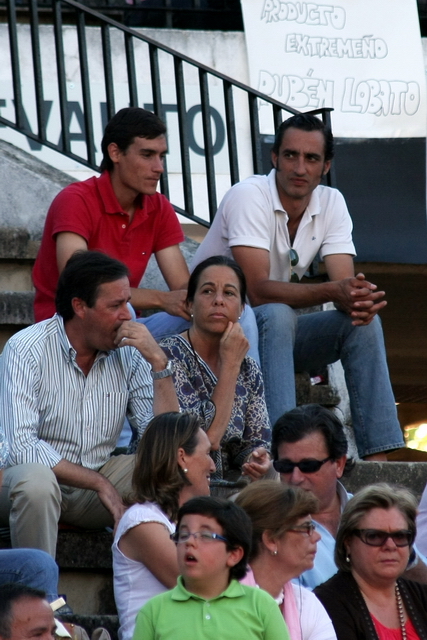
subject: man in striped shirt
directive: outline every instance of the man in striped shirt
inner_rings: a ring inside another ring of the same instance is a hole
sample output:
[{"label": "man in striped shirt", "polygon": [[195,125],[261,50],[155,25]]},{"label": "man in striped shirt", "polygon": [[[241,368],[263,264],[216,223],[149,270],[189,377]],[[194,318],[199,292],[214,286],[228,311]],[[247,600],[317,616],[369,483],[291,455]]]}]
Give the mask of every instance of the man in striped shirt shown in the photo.
[{"label": "man in striped shirt", "polygon": [[59,280],[56,298],[57,314],[14,335],[5,346],[0,368],[0,427],[4,428],[10,449],[0,497],[0,526],[10,525],[12,546],[43,549],[55,557],[58,521],[89,528],[117,525],[125,508],[121,497],[129,492],[134,456],[111,457],[126,415],[140,435],[154,414],[179,410],[171,375],[173,370],[164,353],[144,325],[131,321],[127,304],[131,296],[127,266],[101,253],[87,251],[74,254],[68,262]]}]

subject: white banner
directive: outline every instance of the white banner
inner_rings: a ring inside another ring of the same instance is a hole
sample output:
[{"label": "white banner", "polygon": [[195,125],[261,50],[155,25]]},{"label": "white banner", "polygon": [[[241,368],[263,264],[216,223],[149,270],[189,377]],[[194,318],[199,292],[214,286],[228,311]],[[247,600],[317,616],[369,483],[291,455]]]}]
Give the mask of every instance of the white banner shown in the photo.
[{"label": "white banner", "polygon": [[[258,90],[298,110],[307,111],[323,107],[333,107],[332,122],[335,136],[370,138],[426,137],[426,84],[416,0],[339,0],[337,4],[327,4],[320,1],[241,0],[244,19],[251,85]],[[264,122],[262,106],[260,114],[263,133],[272,133],[270,123]]]}]

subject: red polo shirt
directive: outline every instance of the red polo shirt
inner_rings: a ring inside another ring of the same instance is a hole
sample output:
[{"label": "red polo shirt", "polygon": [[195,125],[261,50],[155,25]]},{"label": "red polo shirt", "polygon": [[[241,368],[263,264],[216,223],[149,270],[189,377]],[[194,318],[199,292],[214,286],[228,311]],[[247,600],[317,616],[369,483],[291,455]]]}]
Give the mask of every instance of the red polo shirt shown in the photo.
[{"label": "red polo shirt", "polygon": [[59,193],[50,206],[45,223],[42,241],[34,267],[32,276],[36,291],[34,309],[36,323],[55,314],[55,292],[59,276],[56,257],[56,234],[63,232],[71,232],[79,235],[85,239],[90,250],[100,250],[125,263],[130,270],[130,287],[138,287],[145,271],[150,256],[160,250],[178,244],[185,239],[175,212],[169,201],[161,194],[141,195],[141,200],[130,223],[128,214],[121,209],[112,187],[109,172],[103,172],[100,177],[93,177],[85,181],[72,183]]}]

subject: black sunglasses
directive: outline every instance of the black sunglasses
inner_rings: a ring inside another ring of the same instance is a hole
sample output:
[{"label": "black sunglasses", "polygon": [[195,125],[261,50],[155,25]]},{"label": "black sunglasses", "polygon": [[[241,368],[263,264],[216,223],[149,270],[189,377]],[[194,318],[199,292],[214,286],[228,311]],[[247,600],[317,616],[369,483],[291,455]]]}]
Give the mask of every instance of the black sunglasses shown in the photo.
[{"label": "black sunglasses", "polygon": [[362,542],[370,546],[376,547],[380,547],[385,543],[388,538],[391,538],[397,547],[405,547],[413,544],[415,536],[414,532],[407,530],[400,530],[392,532],[374,529],[354,529],[353,534],[357,536]]},{"label": "black sunglasses", "polygon": [[273,461],[273,466],[275,470],[279,473],[286,474],[292,473],[296,466],[302,473],[314,473],[318,471],[326,462],[332,460],[333,458],[329,456],[323,460],[319,460],[313,459],[302,460],[298,462],[293,462],[287,459],[282,459]]},{"label": "black sunglasses", "polygon": [[297,266],[299,262],[299,257],[297,252],[295,249],[291,248],[289,252],[290,262],[291,267],[290,282],[298,283],[300,280],[298,274],[293,271],[293,267]]}]

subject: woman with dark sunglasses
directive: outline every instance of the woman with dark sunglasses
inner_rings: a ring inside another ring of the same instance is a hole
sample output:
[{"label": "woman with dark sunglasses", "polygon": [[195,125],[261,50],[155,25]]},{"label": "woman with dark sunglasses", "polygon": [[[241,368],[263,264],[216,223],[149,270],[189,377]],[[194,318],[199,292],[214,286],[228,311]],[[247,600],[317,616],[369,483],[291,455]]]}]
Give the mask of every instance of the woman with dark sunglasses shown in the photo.
[{"label": "woman with dark sunglasses", "polygon": [[315,593],[324,605],[332,620],[339,640],[427,640],[427,586],[401,578],[407,566],[416,532],[415,522],[417,503],[415,497],[405,489],[380,483],[364,488],[351,499],[344,509],[336,540],[335,561],[339,569],[338,573],[326,582],[315,589]]},{"label": "woman with dark sunglasses", "polygon": [[275,598],[281,610],[289,630],[291,640],[337,640],[331,621],[322,605],[312,592],[291,581],[305,571],[312,568],[319,536],[311,519],[319,505],[313,494],[297,487],[293,487],[270,480],[262,480],[253,483],[241,491],[234,502],[246,511],[252,522],[252,550],[250,558],[250,569],[242,582],[247,585],[262,588]]}]

